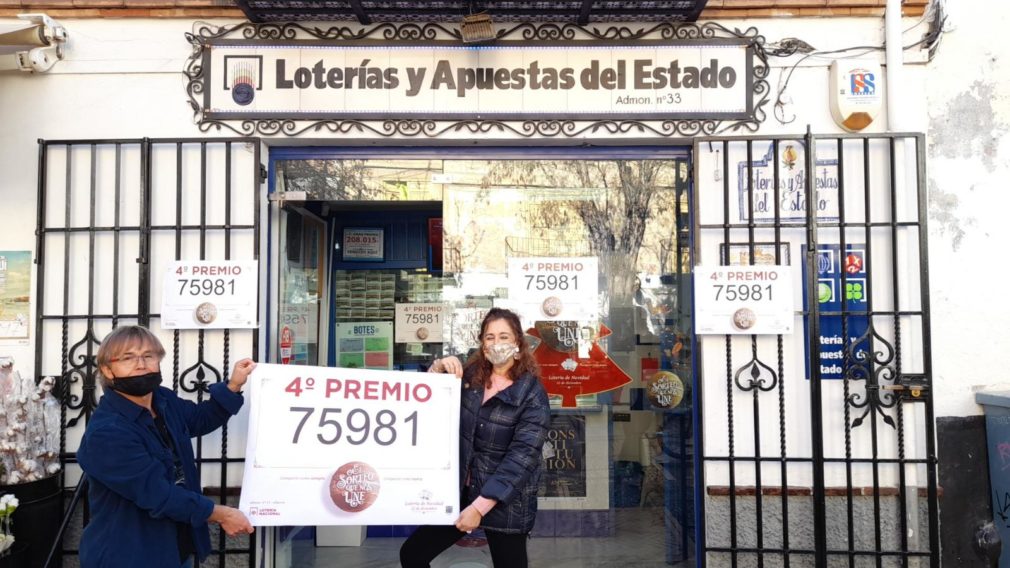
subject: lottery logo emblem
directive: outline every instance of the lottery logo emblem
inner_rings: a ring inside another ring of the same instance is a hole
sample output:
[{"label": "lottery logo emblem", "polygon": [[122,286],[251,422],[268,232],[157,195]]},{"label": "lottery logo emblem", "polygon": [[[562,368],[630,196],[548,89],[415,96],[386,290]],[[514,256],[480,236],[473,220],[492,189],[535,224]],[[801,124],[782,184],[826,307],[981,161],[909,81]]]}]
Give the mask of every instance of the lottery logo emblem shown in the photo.
[{"label": "lottery logo emblem", "polygon": [[364,462],[350,462],[339,467],[331,478],[329,488],[331,498],[335,505],[344,511],[354,513],[365,510],[375,502],[380,492],[380,477],[376,470]]},{"label": "lottery logo emblem", "polygon": [[429,336],[429,330],[425,327],[421,327],[416,330],[415,334],[418,340],[426,340]]},{"label": "lottery logo emblem", "polygon": [[732,320],[733,325],[738,329],[743,330],[748,330],[755,325],[757,318],[756,314],[750,308],[740,308],[733,313]]},{"label": "lottery logo emblem", "polygon": [[857,274],[863,271],[863,267],[864,263],[861,255],[856,253],[850,253],[846,256],[845,263],[845,269],[848,274]]},{"label": "lottery logo emblem", "polygon": [[215,305],[209,302],[205,302],[198,305],[195,310],[195,318],[199,323],[206,324],[212,323],[216,318],[217,314],[217,310]]},{"label": "lottery logo emblem", "polygon": [[685,390],[683,382],[676,374],[668,371],[660,371],[654,374],[648,386],[648,398],[653,405],[660,408],[673,408],[677,406],[682,402]]},{"label": "lottery logo emblem", "polygon": [[554,296],[552,296],[545,299],[541,305],[543,313],[549,317],[556,317],[562,312],[563,305],[560,299]]}]

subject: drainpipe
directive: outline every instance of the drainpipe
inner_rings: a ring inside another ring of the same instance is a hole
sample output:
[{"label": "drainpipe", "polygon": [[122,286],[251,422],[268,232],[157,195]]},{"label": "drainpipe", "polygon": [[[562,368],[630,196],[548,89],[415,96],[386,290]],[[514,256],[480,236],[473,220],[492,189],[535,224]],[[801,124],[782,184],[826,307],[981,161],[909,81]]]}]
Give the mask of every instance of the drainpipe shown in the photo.
[{"label": "drainpipe", "polygon": [[901,17],[901,0],[886,0],[885,15],[885,60],[886,70],[888,130],[895,132],[904,132],[907,128],[902,109],[903,87],[903,59]]}]

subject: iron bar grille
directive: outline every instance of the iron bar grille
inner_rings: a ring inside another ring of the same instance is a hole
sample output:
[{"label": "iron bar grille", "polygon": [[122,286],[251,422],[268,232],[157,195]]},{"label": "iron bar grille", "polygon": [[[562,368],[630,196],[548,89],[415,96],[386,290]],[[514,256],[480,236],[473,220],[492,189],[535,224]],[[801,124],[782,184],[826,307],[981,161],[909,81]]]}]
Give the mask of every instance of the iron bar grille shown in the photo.
[{"label": "iron bar grille", "polygon": [[356,21],[364,25],[383,22],[460,22],[464,16],[477,12],[487,12],[495,22],[553,22],[587,24],[591,22],[605,22],[696,21],[708,0],[622,1],[605,1],[579,0],[552,2],[487,1],[475,2],[466,0],[422,2],[353,1],[318,0],[237,0],[237,4],[251,22]]},{"label": "iron bar grille", "polygon": [[717,335],[700,338],[698,400],[702,401],[702,457],[705,519],[701,529],[702,565],[725,566],[939,566],[938,509],[931,375],[925,181],[922,135],[812,136],[704,140],[695,144],[695,263],[707,266],[778,264],[791,266],[795,290],[794,332],[790,335]]},{"label": "iron bar grille", "polygon": [[[72,489],[80,476],[75,450],[98,401],[96,353],[103,336],[119,325],[139,324],[150,327],[160,338],[168,353],[162,364],[164,384],[186,399],[203,401],[211,383],[227,380],[231,364],[245,356],[257,358],[258,330],[163,330],[159,324],[164,268],[174,260],[224,260],[257,259],[259,255],[259,140],[237,138],[210,140],[162,139],[43,141],[39,143],[36,322],[36,371],[39,376],[57,376],[57,391],[62,400],[60,444],[63,488]],[[240,484],[245,440],[226,428],[196,440],[196,462],[206,494],[221,503],[235,503],[232,489]],[[224,533],[212,526],[212,556],[202,565],[219,566],[252,563],[255,538],[225,539]],[[90,518],[85,499],[62,541],[63,556],[78,554],[80,531]],[[65,506],[71,494],[65,489]]]}]

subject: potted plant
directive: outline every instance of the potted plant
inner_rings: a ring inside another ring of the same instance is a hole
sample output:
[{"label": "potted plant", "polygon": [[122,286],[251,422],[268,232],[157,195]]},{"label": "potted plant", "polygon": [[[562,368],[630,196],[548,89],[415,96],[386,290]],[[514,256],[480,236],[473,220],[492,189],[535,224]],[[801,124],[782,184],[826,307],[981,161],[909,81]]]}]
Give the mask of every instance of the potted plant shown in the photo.
[{"label": "potted plant", "polygon": [[19,504],[19,500],[12,494],[4,494],[0,499],[0,556],[7,554],[7,551],[15,544],[15,538],[13,535],[11,526],[13,513],[17,508]]},{"label": "potted plant", "polygon": [[[54,378],[48,377],[36,382],[27,377],[23,378],[13,367],[12,358],[0,358],[0,491],[1,499],[8,499],[7,505],[0,504],[0,525],[3,529],[3,534],[12,537],[7,549],[0,553],[0,566],[39,566],[44,562],[52,543],[46,535],[54,535],[60,524],[62,509],[59,451],[60,421],[60,402],[53,393]],[[17,522],[13,523],[14,508],[17,508]],[[13,509],[11,503],[17,504]]]}]

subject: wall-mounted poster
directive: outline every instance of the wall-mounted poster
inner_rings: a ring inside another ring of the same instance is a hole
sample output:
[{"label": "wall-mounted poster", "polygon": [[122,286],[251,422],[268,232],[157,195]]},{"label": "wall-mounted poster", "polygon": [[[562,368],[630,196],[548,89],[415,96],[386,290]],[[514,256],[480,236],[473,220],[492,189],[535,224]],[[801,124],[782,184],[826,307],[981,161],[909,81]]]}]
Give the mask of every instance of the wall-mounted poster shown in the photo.
[{"label": "wall-mounted poster", "polygon": [[[866,248],[865,244],[847,244],[845,256],[841,255],[839,244],[819,244],[817,250],[817,299],[821,314],[819,318],[819,363],[821,380],[842,379],[854,362],[865,360],[871,344],[871,338],[863,338],[869,326],[868,310],[869,280],[865,262]],[[807,369],[811,369],[809,342],[804,342]],[[804,279],[804,302],[808,301],[809,292]],[[809,325],[809,317],[804,317],[805,330]],[[806,245],[803,249],[804,266],[806,263]],[[844,315],[828,315],[823,312],[844,313]]]},{"label": "wall-mounted poster", "polygon": [[586,470],[586,419],[584,415],[564,414],[551,415],[551,423],[543,451],[544,466],[539,497],[587,497]]},{"label": "wall-mounted poster", "polygon": [[338,367],[347,368],[360,368],[382,370],[392,370],[393,334],[393,322],[372,322],[338,322],[335,327],[336,359]]},{"label": "wall-mounted poster", "polygon": [[352,228],[348,227],[343,229],[342,246],[342,260],[346,262],[382,262],[384,258],[384,230],[380,228]]},{"label": "wall-mounted poster", "polygon": [[254,260],[204,260],[200,261],[173,261],[165,267],[163,285],[161,319],[162,327],[166,329],[229,329],[258,327],[258,263]]},{"label": "wall-mounted poster", "polygon": [[30,296],[30,285],[32,260],[30,251],[0,251],[0,340],[27,340],[29,336]]}]

